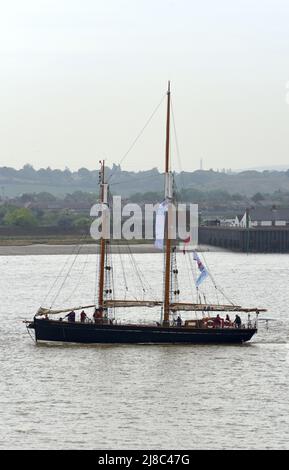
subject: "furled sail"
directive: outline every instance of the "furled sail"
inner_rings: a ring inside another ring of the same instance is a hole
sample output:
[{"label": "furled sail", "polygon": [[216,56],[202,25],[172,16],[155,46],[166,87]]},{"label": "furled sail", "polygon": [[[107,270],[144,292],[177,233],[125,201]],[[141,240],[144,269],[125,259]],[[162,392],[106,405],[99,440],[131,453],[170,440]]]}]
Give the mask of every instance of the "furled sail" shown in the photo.
[{"label": "furled sail", "polygon": [[70,308],[57,310],[53,310],[48,308],[40,307],[37,312],[36,315],[40,316],[43,315],[51,315],[69,312],[72,311],[77,311],[82,310],[88,308],[94,308],[97,306],[94,304],[90,305],[82,306]]},{"label": "furled sail", "polygon": [[151,308],[153,307],[160,306],[164,303],[161,301],[139,300],[105,300],[104,302],[104,306],[108,308],[125,307],[123,308],[130,307],[147,307]]},{"label": "furled sail", "polygon": [[183,303],[173,303],[170,305],[170,309],[175,312],[178,311],[206,311],[211,312],[232,311],[243,312],[247,313],[254,312],[262,312],[266,311],[265,309],[255,308],[244,308],[238,305],[206,304]]},{"label": "furled sail", "polygon": [[[151,307],[161,306],[163,302],[161,301],[139,300],[104,300],[104,308],[131,307],[148,307],[153,308]],[[37,316],[46,315],[54,315],[62,313],[66,313],[72,311],[76,311],[83,310],[89,308],[94,308],[98,307],[94,304],[90,304],[92,305],[87,305],[63,309],[55,310],[49,308],[41,307],[38,310],[36,314]]]}]

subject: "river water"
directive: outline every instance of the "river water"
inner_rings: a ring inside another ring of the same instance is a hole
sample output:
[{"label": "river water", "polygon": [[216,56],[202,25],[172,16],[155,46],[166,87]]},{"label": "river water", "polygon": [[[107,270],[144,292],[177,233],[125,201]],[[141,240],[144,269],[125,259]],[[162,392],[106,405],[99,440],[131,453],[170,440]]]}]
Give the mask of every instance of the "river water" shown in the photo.
[{"label": "river water", "polygon": [[[265,322],[260,322],[258,335],[249,343],[240,346],[108,345],[96,346],[68,345],[35,345],[21,320],[31,318],[39,305],[70,306],[93,302],[96,283],[95,255],[82,255],[77,258],[65,255],[13,256],[0,256],[1,275],[0,280],[1,306],[0,346],[0,448],[5,449],[277,449],[289,449],[288,385],[289,351],[287,342],[289,329],[288,304],[289,255],[247,255],[218,252],[204,254],[216,282],[237,304],[269,308],[263,317],[274,319],[267,330]],[[138,295],[154,298],[161,297],[162,257],[158,254],[136,254],[134,258],[146,278],[145,282],[128,255],[114,256],[114,284],[116,295],[131,298]],[[195,293],[191,290],[190,266],[180,255],[179,286],[184,300],[193,301]],[[159,311],[118,312],[117,319],[135,320],[159,319]],[[207,279],[203,284],[203,295],[223,299],[222,295]]]}]

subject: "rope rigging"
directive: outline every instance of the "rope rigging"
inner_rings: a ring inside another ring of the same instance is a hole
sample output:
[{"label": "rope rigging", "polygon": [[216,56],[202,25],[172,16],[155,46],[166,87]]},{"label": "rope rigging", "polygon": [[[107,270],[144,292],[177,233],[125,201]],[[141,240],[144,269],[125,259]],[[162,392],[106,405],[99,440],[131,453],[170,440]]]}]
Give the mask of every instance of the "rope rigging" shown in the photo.
[{"label": "rope rigging", "polygon": [[99,271],[98,267],[99,263],[99,254],[96,254],[95,265],[95,274],[94,279],[95,277],[94,292],[94,302],[95,306],[97,303],[97,299],[98,293],[97,295],[98,290],[99,280]]},{"label": "rope rigging", "polygon": [[124,280],[124,284],[125,290],[124,298],[125,300],[128,292],[128,286],[127,279],[124,266],[123,260],[119,244],[117,245],[118,251],[118,253],[120,261],[121,266],[122,274]]},{"label": "rope rigging", "polygon": [[[58,290],[51,303],[50,308],[52,308],[62,289],[67,279],[68,278],[73,267],[79,254],[82,247],[82,245],[79,245],[76,253],[70,266],[68,271],[61,284]],[[86,240],[87,236],[87,234],[85,237]]]},{"label": "rope rigging", "polygon": [[204,253],[202,253],[202,255],[206,265],[206,268],[216,290],[218,290],[223,296],[231,305],[235,305],[235,304],[225,293],[216,283],[212,273],[208,266]]},{"label": "rope rigging", "polygon": [[174,114],[173,101],[171,97],[171,106],[172,118],[174,133],[175,142],[176,148],[176,152],[178,160],[179,167],[180,173],[181,188],[183,191],[184,187],[183,174],[183,170],[181,160],[181,158],[179,146],[177,133],[175,119]]},{"label": "rope rigging", "polygon": [[[152,113],[141,130],[140,131],[128,149],[122,157],[117,165],[121,165],[122,163],[133,148],[144,132],[146,128],[147,128],[154,116],[162,104],[165,98],[166,98],[166,94],[165,94]],[[109,175],[108,182],[113,178],[115,173],[116,169]]]},{"label": "rope rigging", "polygon": [[80,284],[83,279],[83,275],[87,266],[88,262],[88,253],[87,253],[84,261],[82,264],[82,268],[80,269],[76,283],[74,287],[71,291],[68,297],[61,302],[65,303],[68,302],[71,298],[73,294],[73,293],[77,292],[77,290]]},{"label": "rope rigging", "polygon": [[[71,255],[74,255],[74,261],[75,261],[80,251],[84,241],[87,239],[87,234],[85,234],[80,237],[77,244],[73,246],[72,252],[67,255],[66,259],[54,280],[50,287],[50,288],[43,299],[40,305],[44,305],[45,303],[48,299],[53,290],[62,276],[68,264],[71,259]],[[68,268],[68,272],[65,277],[63,282],[63,286],[68,276],[72,266]],[[57,294],[52,301],[51,306],[51,308],[53,304],[57,297]],[[59,291],[60,292],[61,288]]]},{"label": "rope rigging", "polygon": [[[114,285],[113,270],[112,259],[110,243],[107,240],[106,245],[106,246],[105,267],[104,265],[105,272],[104,293],[104,297],[106,301],[108,300],[112,300],[114,293]],[[114,312],[113,317],[115,316],[115,310],[112,312]]]},{"label": "rope rigging", "polygon": [[145,293],[146,291],[144,283],[142,279],[142,276],[137,264],[132,253],[131,248],[129,244],[127,244],[127,245],[129,252],[133,267],[134,267],[135,271],[140,283],[143,294],[143,298],[145,297]]}]

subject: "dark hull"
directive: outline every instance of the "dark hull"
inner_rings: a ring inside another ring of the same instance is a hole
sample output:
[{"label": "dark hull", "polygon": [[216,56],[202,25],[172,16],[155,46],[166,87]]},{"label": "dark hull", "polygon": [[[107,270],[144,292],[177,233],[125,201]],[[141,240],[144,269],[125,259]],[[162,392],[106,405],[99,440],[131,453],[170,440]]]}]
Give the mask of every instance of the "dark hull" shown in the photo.
[{"label": "dark hull", "polygon": [[87,323],[71,323],[49,320],[35,319],[28,327],[35,329],[35,336],[37,341],[52,341],[70,343],[95,344],[102,343],[133,344],[133,343],[146,344],[166,344],[170,343],[177,344],[226,344],[242,343],[250,340],[257,330],[252,328],[248,329],[242,328],[214,328],[216,329],[206,328],[162,327],[158,326],[124,325],[111,325]]}]

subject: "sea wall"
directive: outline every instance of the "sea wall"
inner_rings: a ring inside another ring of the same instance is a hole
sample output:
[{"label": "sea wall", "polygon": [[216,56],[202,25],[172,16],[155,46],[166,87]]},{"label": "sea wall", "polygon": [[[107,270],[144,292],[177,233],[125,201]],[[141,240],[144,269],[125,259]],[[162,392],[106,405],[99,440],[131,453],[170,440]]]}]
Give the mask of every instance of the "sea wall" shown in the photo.
[{"label": "sea wall", "polygon": [[213,227],[201,226],[199,229],[199,243],[214,246],[220,247],[231,250],[243,252],[270,253],[274,252],[279,253],[289,253],[289,227],[262,227],[247,229],[224,227]]}]

